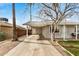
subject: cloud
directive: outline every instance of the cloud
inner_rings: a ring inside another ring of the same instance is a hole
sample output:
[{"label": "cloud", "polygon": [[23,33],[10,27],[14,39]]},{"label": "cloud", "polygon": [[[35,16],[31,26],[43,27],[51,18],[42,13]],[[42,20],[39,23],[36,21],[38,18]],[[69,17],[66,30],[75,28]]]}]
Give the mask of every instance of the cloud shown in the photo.
[{"label": "cloud", "polygon": [[72,19],[67,19],[65,20],[70,21]]},{"label": "cloud", "polygon": [[8,19],[8,22],[12,24],[12,19]]}]

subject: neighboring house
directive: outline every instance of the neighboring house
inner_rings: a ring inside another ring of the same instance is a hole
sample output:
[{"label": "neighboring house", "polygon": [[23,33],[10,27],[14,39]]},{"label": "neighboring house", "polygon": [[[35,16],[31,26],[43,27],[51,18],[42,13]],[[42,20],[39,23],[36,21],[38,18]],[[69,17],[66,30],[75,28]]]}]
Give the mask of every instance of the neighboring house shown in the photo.
[{"label": "neighboring house", "polygon": [[[12,38],[13,36],[13,25],[12,24],[7,22],[8,21],[2,21],[1,19],[0,24],[0,32],[4,32],[6,36],[7,40],[8,38]],[[19,37],[26,34],[26,29],[22,27],[17,25],[16,28],[17,36]]]},{"label": "neighboring house", "polygon": [[[59,23],[56,32],[55,32],[55,38],[69,38],[70,39],[70,38],[76,38],[77,39],[79,37],[79,22],[67,22],[67,21],[66,22],[62,22],[60,24]],[[39,34],[39,35],[42,35],[42,37],[44,37],[44,38],[51,38],[51,24],[52,24],[52,21],[51,20],[48,20],[48,21],[31,21],[31,22],[30,21],[22,25],[27,25],[30,26],[32,28],[32,34]],[[53,30],[53,29],[52,29]],[[76,34],[77,34],[77,35]],[[76,38],[77,37],[77,38]]]}]

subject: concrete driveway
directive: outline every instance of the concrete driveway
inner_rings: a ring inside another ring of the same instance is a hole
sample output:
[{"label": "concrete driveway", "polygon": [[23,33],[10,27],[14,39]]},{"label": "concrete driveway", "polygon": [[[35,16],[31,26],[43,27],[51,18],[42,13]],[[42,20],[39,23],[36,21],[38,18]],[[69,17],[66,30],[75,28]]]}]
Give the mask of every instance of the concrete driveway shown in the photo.
[{"label": "concrete driveway", "polygon": [[[62,55],[55,47],[50,44],[48,40],[37,40],[37,38],[35,38],[39,36],[36,36],[33,35],[31,36],[28,38],[27,38],[22,42],[14,48],[11,50],[6,54],[4,55],[7,56],[62,56]],[[23,36],[23,38],[24,38],[24,37]]]}]

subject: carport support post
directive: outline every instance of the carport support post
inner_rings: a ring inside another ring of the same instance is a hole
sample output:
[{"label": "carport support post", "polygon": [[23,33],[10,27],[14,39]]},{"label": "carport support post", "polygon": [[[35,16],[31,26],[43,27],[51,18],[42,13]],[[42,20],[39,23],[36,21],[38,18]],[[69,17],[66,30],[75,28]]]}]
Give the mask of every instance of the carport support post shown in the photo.
[{"label": "carport support post", "polygon": [[65,40],[65,29],[66,29],[64,24],[64,36],[63,40]]},{"label": "carport support post", "polygon": [[28,24],[26,27],[26,37],[28,37]]},{"label": "carport support post", "polygon": [[63,39],[65,42],[66,38],[66,19],[63,21],[65,22],[64,25],[64,35]]},{"label": "carport support post", "polygon": [[76,26],[76,41],[77,39],[77,33],[78,35],[77,30],[77,23]]},{"label": "carport support post", "polygon": [[53,41],[52,29],[52,23],[51,26],[51,41]]}]

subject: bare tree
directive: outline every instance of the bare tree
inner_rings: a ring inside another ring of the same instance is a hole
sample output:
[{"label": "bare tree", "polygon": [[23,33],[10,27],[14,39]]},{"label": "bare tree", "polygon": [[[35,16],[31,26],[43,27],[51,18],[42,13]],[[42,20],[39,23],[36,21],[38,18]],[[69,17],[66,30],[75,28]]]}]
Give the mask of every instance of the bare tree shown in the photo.
[{"label": "bare tree", "polygon": [[55,32],[58,24],[63,20],[66,18],[73,16],[75,13],[79,13],[78,8],[79,10],[79,4],[75,3],[77,4],[73,3],[54,3],[46,4],[42,3],[43,7],[41,11],[40,9],[41,13],[40,11],[41,17],[45,17],[43,18],[47,17],[47,18],[52,20],[53,24],[52,22],[52,25],[54,29],[52,35],[53,33],[53,40],[54,38]]},{"label": "bare tree", "polygon": [[12,3],[12,9],[13,21],[13,40],[11,41],[17,41],[18,39],[17,40],[16,28],[16,22],[15,11],[15,3]]}]

